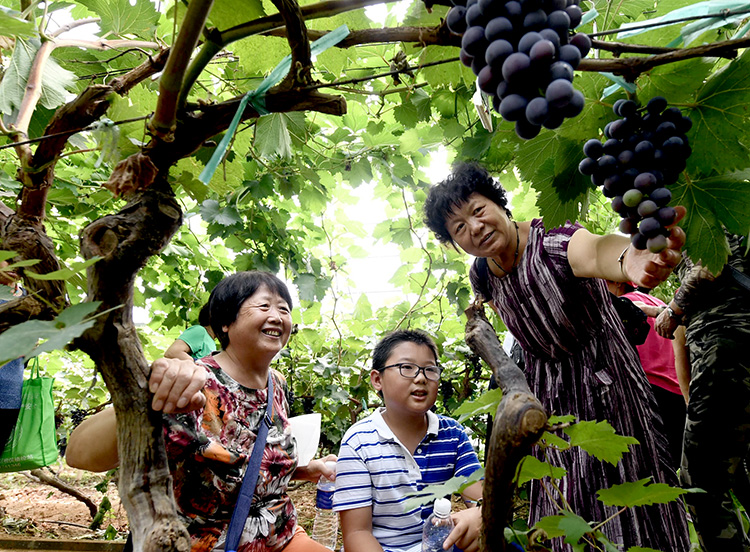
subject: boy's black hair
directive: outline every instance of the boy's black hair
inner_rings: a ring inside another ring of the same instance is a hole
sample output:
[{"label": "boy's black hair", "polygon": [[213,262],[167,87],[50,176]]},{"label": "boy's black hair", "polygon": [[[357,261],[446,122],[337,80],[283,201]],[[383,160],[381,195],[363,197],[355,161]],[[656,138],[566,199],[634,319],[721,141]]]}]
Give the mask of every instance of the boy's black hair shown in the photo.
[{"label": "boy's black hair", "polygon": [[290,310],[293,308],[292,299],[286,284],[270,272],[256,271],[246,271],[233,274],[218,283],[210,295],[209,302],[210,322],[214,333],[224,349],[229,345],[229,338],[227,332],[223,331],[223,326],[229,326],[235,321],[243,303],[264,285],[273,293],[278,295],[287,302]]},{"label": "boy's black hair", "polygon": [[411,329],[409,330],[397,330],[388,334],[380,340],[373,350],[372,359],[372,369],[380,372],[383,370],[390,355],[393,349],[401,343],[408,342],[426,346],[431,350],[434,355],[437,363],[438,355],[438,350],[436,345],[432,338],[425,332],[421,330]]},{"label": "boy's black hair", "polygon": [[206,327],[210,327],[210,309],[208,301],[207,303],[203,305],[199,312],[199,316],[198,321],[200,326]]},{"label": "boy's black hair", "polygon": [[446,223],[448,216],[453,213],[455,208],[461,206],[473,193],[477,193],[487,198],[510,212],[507,208],[507,198],[505,190],[490,175],[486,169],[475,163],[461,163],[453,167],[453,172],[443,181],[431,188],[424,205],[424,222],[442,243],[454,243],[447,228]]}]

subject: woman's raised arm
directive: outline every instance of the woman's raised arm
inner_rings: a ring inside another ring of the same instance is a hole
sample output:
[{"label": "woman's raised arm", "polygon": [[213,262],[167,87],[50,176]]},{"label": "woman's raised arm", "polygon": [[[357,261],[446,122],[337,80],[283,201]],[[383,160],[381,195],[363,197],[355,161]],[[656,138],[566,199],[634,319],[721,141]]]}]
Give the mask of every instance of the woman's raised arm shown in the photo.
[{"label": "woman's raised arm", "polygon": [[[618,282],[629,281],[640,287],[652,288],[665,280],[682,258],[680,251],[685,241],[685,232],[680,228],[672,224],[669,228],[670,233],[667,242],[667,248],[659,253],[651,253],[647,250],[639,250],[630,245],[629,237],[613,234],[602,236],[594,235],[584,229],[577,230],[570,240],[568,250],[568,260],[574,274],[579,277],[601,278]],[[678,206],[675,224],[684,217],[686,209]]]}]

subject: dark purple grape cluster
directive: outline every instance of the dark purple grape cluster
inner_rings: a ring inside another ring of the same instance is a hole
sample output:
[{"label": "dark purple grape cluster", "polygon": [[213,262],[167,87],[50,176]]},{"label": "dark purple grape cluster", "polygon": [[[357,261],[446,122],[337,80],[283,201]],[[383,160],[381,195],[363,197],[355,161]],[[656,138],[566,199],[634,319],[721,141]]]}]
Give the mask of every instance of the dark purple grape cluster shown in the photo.
[{"label": "dark purple grape cluster", "polygon": [[477,75],[477,86],[493,98],[493,107],[504,119],[515,122],[517,135],[523,139],[530,139],[538,135],[542,126],[551,129],[559,127],[565,119],[578,115],[584,107],[584,95],[572,86],[574,71],[591,48],[591,41],[587,34],[579,33],[571,37],[569,31],[581,22],[582,12],[578,0],[451,0],[454,4],[445,19],[451,32],[462,35],[461,61]]},{"label": "dark purple grape cluster", "polygon": [[70,414],[71,422],[74,429],[76,427],[89,416],[88,410],[78,409],[70,409]]},{"label": "dark purple grape cluster", "polygon": [[594,185],[603,187],[603,194],[611,200],[612,209],[622,217],[619,228],[624,233],[631,235],[631,241],[637,249],[648,249],[656,254],[666,247],[668,231],[664,228],[673,223],[675,218],[675,210],[668,205],[672,196],[667,186],[675,183],[686,166],[686,161],[692,152],[686,134],[692,126],[692,120],[675,107],[669,107],[664,97],[654,97],[641,109],[634,101],[621,99],[614,102],[613,111],[620,118],[607,124],[604,129],[604,134],[607,139],[603,144],[599,139],[591,139],[582,147],[586,157],[579,163],[579,170],[583,175],[590,176]]}]

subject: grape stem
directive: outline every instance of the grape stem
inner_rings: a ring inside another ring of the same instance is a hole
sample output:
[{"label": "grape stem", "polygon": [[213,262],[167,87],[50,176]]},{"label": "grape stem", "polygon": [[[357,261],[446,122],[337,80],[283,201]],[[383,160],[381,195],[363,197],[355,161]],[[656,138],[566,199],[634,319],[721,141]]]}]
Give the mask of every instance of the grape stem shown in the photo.
[{"label": "grape stem", "polygon": [[750,46],[750,37],[728,40],[716,43],[701,45],[696,47],[678,49],[660,54],[653,55],[649,57],[638,57],[603,59],[583,59],[576,69],[580,71],[607,72],[622,75],[628,80],[634,81],[639,75],[650,70],[655,67],[693,58],[708,57],[721,57],[729,59],[736,58],[738,49]]}]

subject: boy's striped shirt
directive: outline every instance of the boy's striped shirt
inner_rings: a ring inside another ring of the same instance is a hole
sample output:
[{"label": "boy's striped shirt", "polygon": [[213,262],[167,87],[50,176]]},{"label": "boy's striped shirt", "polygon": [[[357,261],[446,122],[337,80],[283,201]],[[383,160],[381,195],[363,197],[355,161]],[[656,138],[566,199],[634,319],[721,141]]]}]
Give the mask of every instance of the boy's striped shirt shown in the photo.
[{"label": "boy's striped shirt", "polygon": [[403,505],[408,496],[424,489],[426,485],[444,483],[455,475],[469,476],[481,466],[463,427],[454,420],[428,411],[428,432],[417,447],[413,456],[398,440],[382,418],[382,407],[365,419],[353,425],[344,436],[337,463],[336,491],[334,499],[334,510],[339,511],[371,506],[373,510],[373,534],[386,552],[403,552],[420,543],[423,522],[433,510],[431,504],[405,512]]}]

